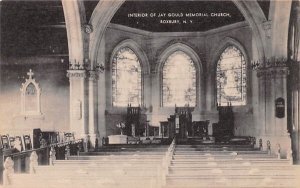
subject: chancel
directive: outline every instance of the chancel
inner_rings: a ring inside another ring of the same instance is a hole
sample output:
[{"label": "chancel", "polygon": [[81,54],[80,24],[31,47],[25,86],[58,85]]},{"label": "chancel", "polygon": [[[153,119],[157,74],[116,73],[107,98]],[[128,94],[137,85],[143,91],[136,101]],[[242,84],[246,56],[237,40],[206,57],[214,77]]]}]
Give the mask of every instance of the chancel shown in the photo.
[{"label": "chancel", "polygon": [[234,188],[280,187],[299,188],[300,150],[299,134],[300,118],[299,69],[300,57],[300,0],[255,0],[213,1],[195,0],[191,1],[145,0],[134,1],[104,0],[71,0],[25,1],[1,0],[0,5],[1,22],[0,85],[0,184],[10,187],[79,187],[128,188],[142,187],[156,188],[203,187]]}]

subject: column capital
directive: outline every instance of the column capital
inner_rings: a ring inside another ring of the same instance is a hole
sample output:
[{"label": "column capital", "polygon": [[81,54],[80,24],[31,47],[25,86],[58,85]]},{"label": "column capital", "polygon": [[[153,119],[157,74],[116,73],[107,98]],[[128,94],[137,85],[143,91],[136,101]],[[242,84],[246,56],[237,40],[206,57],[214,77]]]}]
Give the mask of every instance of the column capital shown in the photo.
[{"label": "column capital", "polygon": [[267,21],[263,23],[263,27],[265,32],[265,34],[267,38],[271,38],[272,23],[272,21]]},{"label": "column capital", "polygon": [[67,77],[72,78],[86,78],[86,71],[84,70],[68,70],[67,73]]},{"label": "column capital", "polygon": [[271,68],[259,69],[257,71],[257,77],[259,78],[265,76],[267,78],[273,78],[287,76],[289,74],[289,70],[288,67],[269,67]]},{"label": "column capital", "polygon": [[91,70],[89,71],[88,72],[89,80],[92,81],[97,81],[99,78],[99,73],[97,71]]},{"label": "column capital", "polygon": [[263,77],[270,78],[286,76],[289,74],[289,67],[291,63],[286,59],[284,58],[272,58],[265,60],[252,62],[252,69],[257,71],[257,77]]}]

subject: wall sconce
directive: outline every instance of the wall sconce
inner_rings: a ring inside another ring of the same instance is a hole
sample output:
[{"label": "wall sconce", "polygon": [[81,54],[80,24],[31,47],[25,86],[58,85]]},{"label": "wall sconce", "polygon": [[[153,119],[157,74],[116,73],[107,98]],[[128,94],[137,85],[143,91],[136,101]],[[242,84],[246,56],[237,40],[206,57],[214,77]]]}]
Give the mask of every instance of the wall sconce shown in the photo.
[{"label": "wall sconce", "polygon": [[[61,58],[61,63],[68,62],[69,64],[69,70],[90,70],[90,63],[88,58],[85,58],[83,62],[83,64],[78,61],[75,59],[74,61],[70,62],[69,61],[64,59],[65,58]],[[105,67],[103,63],[97,63],[99,64],[94,63],[96,64],[95,69],[101,73],[103,73],[105,71]]]},{"label": "wall sconce", "polygon": [[253,70],[264,69],[275,67],[284,67],[289,65],[289,61],[285,58],[270,58],[272,59],[268,59],[261,61],[252,61],[251,63],[251,67]]},{"label": "wall sconce", "polygon": [[[89,62],[90,61],[86,58],[85,60],[84,58],[83,64],[78,61],[75,58],[74,61],[68,61],[67,59],[67,61],[69,64],[69,70],[86,70],[90,67]],[[63,58],[61,58],[61,63],[64,63],[65,61],[65,59]]]}]

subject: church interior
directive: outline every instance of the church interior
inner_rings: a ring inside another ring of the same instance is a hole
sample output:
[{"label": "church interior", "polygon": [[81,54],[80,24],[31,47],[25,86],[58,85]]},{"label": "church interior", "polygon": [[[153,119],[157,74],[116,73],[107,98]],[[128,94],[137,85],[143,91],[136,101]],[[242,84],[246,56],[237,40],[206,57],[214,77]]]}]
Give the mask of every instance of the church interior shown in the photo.
[{"label": "church interior", "polygon": [[70,183],[74,187],[135,187],[139,186],[168,188],[191,187],[292,187],[299,188],[300,160],[300,67],[300,0],[211,1],[151,0],[63,0],[35,1],[1,0],[0,5],[0,147],[0,185],[15,187],[64,187]]}]

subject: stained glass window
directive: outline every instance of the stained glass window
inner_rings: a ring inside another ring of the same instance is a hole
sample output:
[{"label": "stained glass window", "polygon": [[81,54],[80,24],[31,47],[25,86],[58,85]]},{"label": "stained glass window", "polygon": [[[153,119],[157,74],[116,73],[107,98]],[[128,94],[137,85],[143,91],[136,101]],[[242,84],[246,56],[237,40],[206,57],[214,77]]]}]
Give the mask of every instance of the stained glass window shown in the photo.
[{"label": "stained glass window", "polygon": [[31,83],[27,86],[25,94],[26,99],[25,97],[25,110],[28,111],[35,111],[39,110],[37,108],[37,95],[36,88],[33,83]]},{"label": "stained glass window", "polygon": [[246,64],[244,56],[241,51],[234,46],[230,46],[225,49],[221,55],[217,65],[216,81],[217,91],[217,101],[219,105],[225,106],[230,102],[233,106],[246,105],[246,83],[247,79],[246,70]]},{"label": "stained glass window", "polygon": [[185,53],[181,51],[176,51],[169,56],[164,64],[162,74],[162,82],[163,106],[165,107],[184,106],[188,105],[191,106],[196,106],[196,71],[194,63],[190,57]]},{"label": "stained glass window", "polygon": [[132,106],[138,106],[141,104],[142,82],[141,66],[140,65],[139,59],[135,53],[128,47],[124,47],[117,52],[113,58],[112,67],[112,98],[113,106],[127,107],[129,103]]}]

